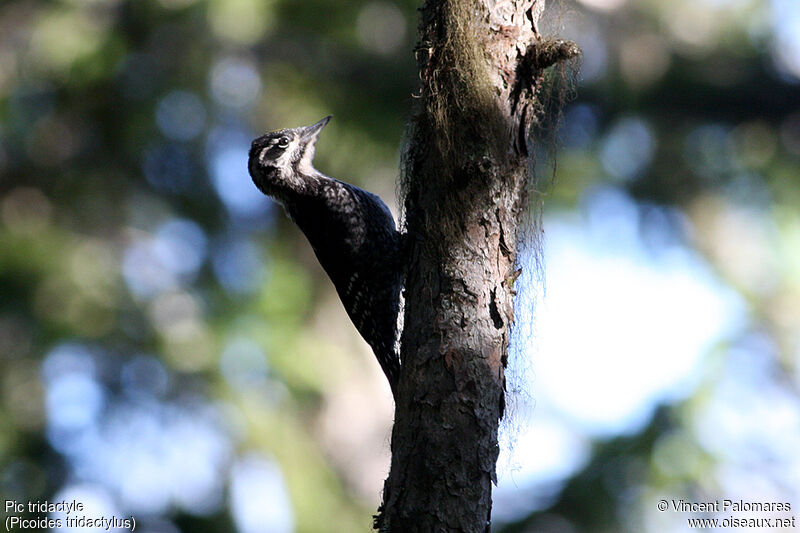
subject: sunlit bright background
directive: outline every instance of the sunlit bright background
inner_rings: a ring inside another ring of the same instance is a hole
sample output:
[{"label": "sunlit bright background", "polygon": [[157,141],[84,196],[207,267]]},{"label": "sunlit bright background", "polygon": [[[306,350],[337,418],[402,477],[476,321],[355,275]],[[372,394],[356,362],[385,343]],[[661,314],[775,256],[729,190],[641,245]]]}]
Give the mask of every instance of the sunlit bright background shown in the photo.
[{"label": "sunlit bright background", "polygon": [[[416,82],[413,54],[417,3],[410,0],[14,0],[0,4],[0,494],[3,500],[79,500],[90,517],[135,516],[143,533],[210,532],[368,531],[388,466],[392,405],[387,385],[298,230],[253,186],[245,167],[250,140],[265,130],[306,124],[333,113],[318,145],[318,168],[379,193],[398,213],[394,189],[402,130]],[[544,192],[544,269],[523,241],[511,354],[509,416],[505,422],[494,511],[497,532],[687,531],[686,514],[657,511],[659,499],[785,502],[800,510],[800,5],[796,0],[582,0],[553,5],[542,22],[543,32],[575,39],[585,51],[572,98],[564,107],[554,184],[548,161],[540,161],[536,186]]]}]

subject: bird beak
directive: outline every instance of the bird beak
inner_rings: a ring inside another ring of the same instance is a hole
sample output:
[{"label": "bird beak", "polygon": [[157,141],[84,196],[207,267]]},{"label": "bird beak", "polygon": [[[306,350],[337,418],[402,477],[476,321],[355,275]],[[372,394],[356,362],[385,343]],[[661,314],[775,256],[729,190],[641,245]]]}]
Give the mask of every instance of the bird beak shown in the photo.
[{"label": "bird beak", "polygon": [[304,127],[300,137],[304,141],[315,141],[320,132],[325,125],[329,122],[332,117],[329,115],[318,122],[312,125]]}]

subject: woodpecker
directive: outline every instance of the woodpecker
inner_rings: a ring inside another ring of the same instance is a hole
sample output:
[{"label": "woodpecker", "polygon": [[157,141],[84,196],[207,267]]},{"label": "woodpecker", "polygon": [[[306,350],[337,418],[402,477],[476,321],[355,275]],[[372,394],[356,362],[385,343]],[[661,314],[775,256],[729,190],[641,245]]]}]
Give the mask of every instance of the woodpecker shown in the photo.
[{"label": "woodpecker", "polygon": [[332,117],[328,116],[313,125],[268,133],[254,140],[249,153],[249,172],[256,186],[265,194],[282,204],[288,216],[304,233],[323,268],[330,278],[351,320],[372,349],[395,395],[399,376],[400,362],[396,347],[398,312],[402,285],[401,238],[390,210],[378,196],[355,186],[324,175],[313,167],[315,144],[321,131]]}]

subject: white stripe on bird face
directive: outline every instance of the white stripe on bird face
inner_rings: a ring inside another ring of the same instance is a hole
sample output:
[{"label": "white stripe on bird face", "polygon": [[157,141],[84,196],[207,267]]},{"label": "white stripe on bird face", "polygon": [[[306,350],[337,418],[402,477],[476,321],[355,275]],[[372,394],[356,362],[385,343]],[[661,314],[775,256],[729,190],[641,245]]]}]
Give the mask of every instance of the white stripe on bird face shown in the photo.
[{"label": "white stripe on bird face", "polygon": [[311,140],[307,146],[302,154],[297,166],[299,172],[305,174],[309,175],[314,172],[313,163],[313,159],[315,152],[314,140]]}]

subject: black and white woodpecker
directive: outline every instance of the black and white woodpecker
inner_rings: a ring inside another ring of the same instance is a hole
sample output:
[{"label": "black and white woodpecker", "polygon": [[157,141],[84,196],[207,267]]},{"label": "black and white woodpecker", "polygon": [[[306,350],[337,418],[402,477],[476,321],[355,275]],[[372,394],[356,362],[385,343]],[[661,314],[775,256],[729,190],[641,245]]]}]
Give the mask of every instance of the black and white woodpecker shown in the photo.
[{"label": "black and white woodpecker", "polygon": [[331,120],[329,116],[312,125],[268,133],[254,140],[249,153],[249,172],[256,186],[264,193],[282,204],[286,212],[306,236],[322,266],[332,281],[349,316],[359,332],[371,347],[390,384],[392,392],[396,393],[400,364],[396,343],[400,293],[402,287],[401,238],[389,209],[379,197],[360,188],[322,174],[313,167],[315,144],[322,129]]}]

